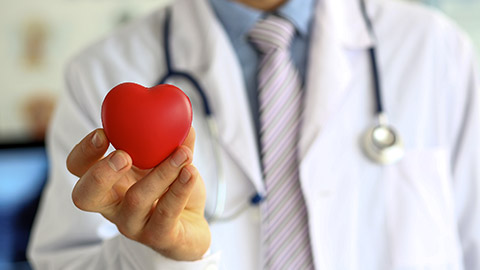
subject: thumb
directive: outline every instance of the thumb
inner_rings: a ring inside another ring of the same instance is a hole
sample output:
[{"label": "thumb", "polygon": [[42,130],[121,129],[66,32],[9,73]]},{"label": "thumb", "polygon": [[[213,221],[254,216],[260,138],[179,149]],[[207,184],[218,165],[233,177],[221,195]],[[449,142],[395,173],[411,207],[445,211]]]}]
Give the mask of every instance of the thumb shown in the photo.
[{"label": "thumb", "polygon": [[108,148],[109,143],[103,129],[97,129],[90,133],[79,142],[72,150],[67,158],[67,167],[70,172],[76,176],[80,177],[96,162],[103,157]]}]

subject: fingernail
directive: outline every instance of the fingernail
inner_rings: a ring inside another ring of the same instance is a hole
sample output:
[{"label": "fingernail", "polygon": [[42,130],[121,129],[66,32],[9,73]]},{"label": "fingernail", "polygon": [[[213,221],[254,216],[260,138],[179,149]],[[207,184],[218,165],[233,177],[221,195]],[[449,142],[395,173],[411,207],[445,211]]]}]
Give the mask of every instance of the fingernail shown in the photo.
[{"label": "fingernail", "polygon": [[95,132],[94,136],[93,134],[92,140],[91,140],[93,145],[97,148],[99,148],[103,145],[103,141],[101,137],[98,133],[99,132]]},{"label": "fingernail", "polygon": [[110,156],[109,163],[109,164],[113,170],[118,172],[119,171],[125,167],[126,167],[128,163],[126,159],[121,153],[115,152],[111,158]]},{"label": "fingernail", "polygon": [[173,166],[178,167],[180,167],[188,158],[187,154],[186,153],[183,149],[178,149],[174,154],[172,157],[171,161]]},{"label": "fingernail", "polygon": [[186,184],[190,179],[191,177],[191,173],[185,168],[183,168],[179,176],[179,180],[182,184]]}]

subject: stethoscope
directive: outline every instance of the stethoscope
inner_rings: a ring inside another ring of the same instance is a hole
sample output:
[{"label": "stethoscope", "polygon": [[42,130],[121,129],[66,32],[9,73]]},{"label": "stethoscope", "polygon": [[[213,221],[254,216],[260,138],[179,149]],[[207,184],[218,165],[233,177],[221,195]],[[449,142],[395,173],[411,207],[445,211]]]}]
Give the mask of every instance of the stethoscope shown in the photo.
[{"label": "stethoscope", "polygon": [[[213,211],[205,214],[209,222],[227,221],[235,218],[251,206],[255,206],[260,204],[264,200],[264,196],[258,193],[254,194],[249,200],[227,215],[224,215],[226,199],[226,182],[221,161],[218,129],[205,92],[197,80],[190,74],[186,72],[174,69],[172,65],[169,42],[171,17],[170,10],[167,10],[165,19],[163,36],[165,60],[167,72],[159,81],[158,84],[164,84],[168,79],[176,77],[185,79],[192,84],[199,96],[203,105],[204,113],[212,141],[212,150],[214,154],[217,178],[217,182],[216,199]],[[373,46],[368,49],[371,64],[374,87],[375,109],[374,113],[375,119],[374,125],[366,130],[362,137],[361,143],[363,151],[370,160],[376,163],[383,165],[392,164],[400,160],[404,154],[404,146],[401,138],[393,127],[388,122],[383,106],[381,92],[380,78],[377,64],[375,47]],[[360,0],[362,14],[371,36],[375,38],[372,24],[367,14],[364,0]]]}]

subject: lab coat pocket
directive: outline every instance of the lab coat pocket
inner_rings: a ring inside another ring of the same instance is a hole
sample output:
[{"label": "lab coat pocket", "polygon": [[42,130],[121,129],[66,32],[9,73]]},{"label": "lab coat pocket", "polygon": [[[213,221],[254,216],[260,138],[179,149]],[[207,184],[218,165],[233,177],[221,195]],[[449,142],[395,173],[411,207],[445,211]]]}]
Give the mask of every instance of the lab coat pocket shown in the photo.
[{"label": "lab coat pocket", "polygon": [[395,269],[446,269],[447,265],[452,266],[458,261],[458,248],[456,235],[449,163],[447,152],[440,149],[429,149],[427,150],[409,150],[400,162],[385,168],[387,191],[386,195],[388,236],[390,242],[392,263]]}]

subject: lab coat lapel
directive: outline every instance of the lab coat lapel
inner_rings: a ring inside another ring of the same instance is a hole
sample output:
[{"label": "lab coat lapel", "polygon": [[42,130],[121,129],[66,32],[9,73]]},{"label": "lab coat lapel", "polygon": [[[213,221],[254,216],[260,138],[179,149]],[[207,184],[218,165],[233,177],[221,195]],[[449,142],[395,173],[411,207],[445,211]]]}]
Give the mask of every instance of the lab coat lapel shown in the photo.
[{"label": "lab coat lapel", "polygon": [[176,30],[172,35],[172,57],[175,67],[180,70],[184,70],[194,75],[202,85],[206,94],[218,126],[222,146],[228,154],[252,182],[258,192],[264,193],[264,189],[254,125],[248,103],[246,91],[239,63],[227,35],[217,20],[207,0],[179,0],[175,3],[172,15],[172,22]]},{"label": "lab coat lapel", "polygon": [[[335,184],[333,177],[334,173],[324,170],[329,166],[318,166],[327,164],[333,159],[337,159],[342,155],[325,147],[329,145],[328,138],[333,132],[342,132],[335,123],[336,118],[344,107],[352,88],[353,69],[349,56],[356,50],[365,50],[373,43],[363,22],[357,0],[323,0],[318,3],[310,46],[309,65],[306,84],[306,93],[303,124],[299,146],[300,158],[300,177],[301,185],[309,215],[311,244],[316,267],[326,269],[333,268],[329,264],[331,257],[328,250],[324,250],[322,234],[319,230],[319,223],[329,218],[327,212],[332,209],[321,207],[328,205],[327,201],[319,202],[323,196],[329,196],[330,186]],[[344,254],[346,258],[352,258],[348,250]],[[332,131],[328,129],[338,128]]]},{"label": "lab coat lapel", "polygon": [[320,139],[322,132],[328,125],[328,121],[333,119],[348,95],[353,71],[348,56],[352,50],[365,49],[372,45],[372,41],[362,17],[359,1],[355,0],[325,0],[319,2],[316,8],[316,15],[311,40],[306,87],[303,125],[299,147],[301,160],[305,158],[315,140]]}]

